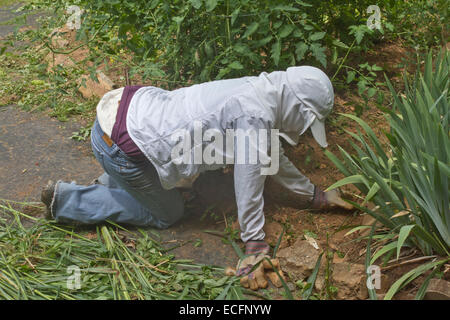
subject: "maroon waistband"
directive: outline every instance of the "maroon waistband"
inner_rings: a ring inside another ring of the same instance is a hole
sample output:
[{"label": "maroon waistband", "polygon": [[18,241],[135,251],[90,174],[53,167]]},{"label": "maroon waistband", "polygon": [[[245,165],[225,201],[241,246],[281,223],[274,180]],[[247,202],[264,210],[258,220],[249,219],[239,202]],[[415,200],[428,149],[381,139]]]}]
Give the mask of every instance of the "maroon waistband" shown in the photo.
[{"label": "maroon waistband", "polygon": [[115,123],[111,134],[111,138],[124,153],[131,157],[139,159],[146,158],[142,152],[129,136],[128,131],[126,125],[126,119],[129,105],[133,96],[137,90],[144,86],[127,86],[125,87],[120,101]]}]

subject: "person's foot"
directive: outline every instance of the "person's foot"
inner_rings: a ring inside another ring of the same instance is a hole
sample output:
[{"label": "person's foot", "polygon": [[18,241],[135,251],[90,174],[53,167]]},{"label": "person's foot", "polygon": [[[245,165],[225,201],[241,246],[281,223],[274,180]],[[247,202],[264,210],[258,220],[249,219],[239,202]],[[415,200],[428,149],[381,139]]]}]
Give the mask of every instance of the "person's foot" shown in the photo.
[{"label": "person's foot", "polygon": [[41,200],[46,206],[46,216],[45,214],[46,219],[53,219],[52,211],[51,209],[55,191],[55,187],[56,185],[53,181],[49,180],[47,184],[44,188],[41,193]]}]

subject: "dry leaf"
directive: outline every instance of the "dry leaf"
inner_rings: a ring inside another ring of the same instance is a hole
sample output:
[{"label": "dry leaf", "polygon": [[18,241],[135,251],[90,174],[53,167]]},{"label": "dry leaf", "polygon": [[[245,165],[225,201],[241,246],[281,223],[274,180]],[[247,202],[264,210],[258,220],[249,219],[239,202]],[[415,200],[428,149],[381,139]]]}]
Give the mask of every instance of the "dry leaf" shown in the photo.
[{"label": "dry leaf", "polygon": [[305,234],[304,236],[305,238],[309,243],[310,244],[316,249],[319,250],[319,247],[315,239]]},{"label": "dry leaf", "polygon": [[392,216],[391,219],[402,216],[408,215],[409,213],[409,211],[405,210],[403,210],[399,212]]}]

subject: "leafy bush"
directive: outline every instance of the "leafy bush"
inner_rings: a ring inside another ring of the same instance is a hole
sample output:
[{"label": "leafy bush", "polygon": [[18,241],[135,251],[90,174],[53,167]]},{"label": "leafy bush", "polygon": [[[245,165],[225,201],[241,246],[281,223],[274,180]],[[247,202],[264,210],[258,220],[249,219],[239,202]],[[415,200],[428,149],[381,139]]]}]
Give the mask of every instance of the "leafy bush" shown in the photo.
[{"label": "leafy bush", "polygon": [[[449,201],[450,153],[449,124],[449,76],[450,56],[447,50],[435,58],[434,71],[431,51],[426,61],[423,74],[418,71],[412,84],[405,79],[405,95],[397,94],[387,79],[393,98],[393,110],[386,110],[391,132],[384,133],[389,142],[389,152],[384,151],[379,140],[369,126],[362,120],[352,115],[343,115],[356,121],[364,129],[365,134],[358,130],[358,134],[348,132],[359,144],[351,142],[356,154],[352,156],[340,147],[341,160],[331,153],[326,153],[329,157],[346,177],[329,188],[352,183],[366,196],[362,206],[357,206],[375,218],[391,231],[380,240],[393,240],[373,255],[371,263],[384,254],[389,257],[396,252],[397,260],[403,245],[414,245],[427,255],[437,254],[450,258],[450,212]],[[372,200],[377,207],[370,209],[363,205]]]},{"label": "leafy bush", "polygon": [[[328,56],[333,55],[336,62],[339,49],[345,53],[349,47],[343,42],[350,42],[357,38],[358,45],[353,47],[354,51],[366,48],[370,39],[381,38],[382,32],[370,30],[365,24],[370,15],[366,11],[371,2],[367,0],[349,2],[343,1],[234,0],[154,0],[150,1],[110,0],[103,1],[67,0],[46,1],[41,0],[36,3],[46,3],[57,8],[65,8],[69,5],[80,5],[84,10],[81,34],[92,34],[98,29],[104,29],[100,35],[108,35],[109,50],[113,53],[120,47],[127,47],[141,63],[138,70],[146,72],[148,76],[170,77],[171,81],[183,81],[200,82],[228,77],[234,77],[278,69],[284,69],[291,65],[306,64],[313,64],[327,67]],[[384,1],[380,6],[383,12],[399,5],[397,1]],[[383,25],[391,26],[383,20]]]}]

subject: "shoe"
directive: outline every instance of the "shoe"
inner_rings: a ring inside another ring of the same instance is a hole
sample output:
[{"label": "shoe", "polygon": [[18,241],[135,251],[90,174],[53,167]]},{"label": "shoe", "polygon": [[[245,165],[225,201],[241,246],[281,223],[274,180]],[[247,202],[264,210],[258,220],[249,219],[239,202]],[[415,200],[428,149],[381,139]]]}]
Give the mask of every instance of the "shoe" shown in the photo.
[{"label": "shoe", "polygon": [[52,210],[51,210],[53,199],[54,197],[56,184],[53,181],[49,180],[47,184],[44,188],[41,193],[41,200],[46,206],[46,219],[53,219]]}]

